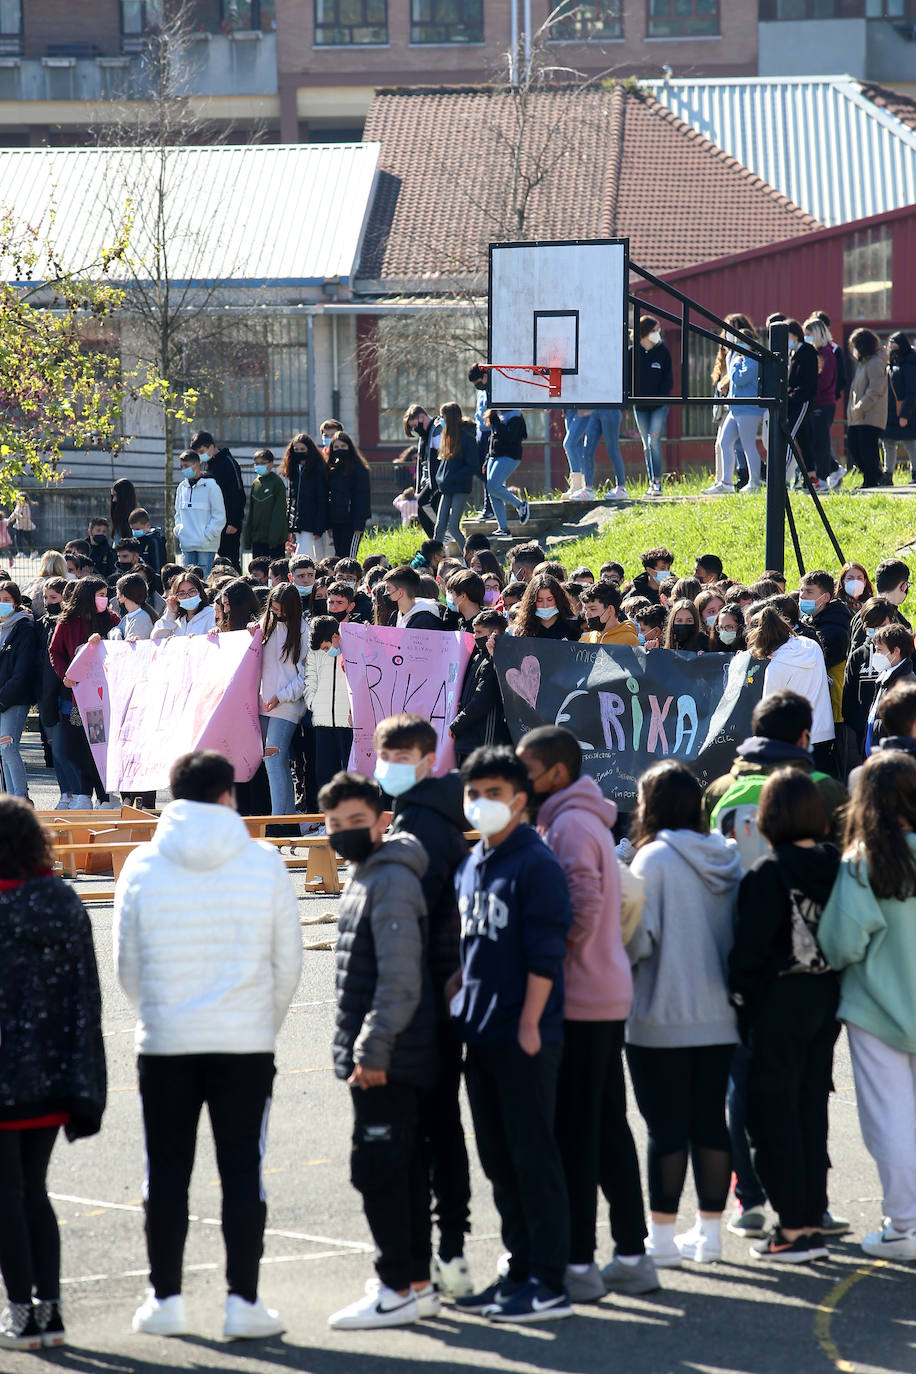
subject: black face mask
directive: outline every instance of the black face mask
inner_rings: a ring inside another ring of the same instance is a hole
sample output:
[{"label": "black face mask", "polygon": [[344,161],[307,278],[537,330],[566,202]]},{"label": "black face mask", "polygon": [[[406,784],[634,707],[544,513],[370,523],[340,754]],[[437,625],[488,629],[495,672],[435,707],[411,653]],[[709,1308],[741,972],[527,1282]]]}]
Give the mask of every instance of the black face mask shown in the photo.
[{"label": "black face mask", "polygon": [[675,624],[673,627],[673,637],[676,644],[683,645],[687,643],[693,636],[695,632],[693,624]]},{"label": "black face mask", "polygon": [[374,842],[368,827],[338,831],[329,835],[328,838],[331,846],[339,856],[347,862],[358,864],[364,861],[372,852],[374,848]]},{"label": "black face mask", "polygon": [[344,621],[348,613],[347,611],[338,611],[334,612],[328,612],[339,624]]},{"label": "black face mask", "polygon": [[98,545],[103,545],[106,541],[106,536],[103,534],[97,534],[92,536],[92,540],[93,544]]},{"label": "black face mask", "polygon": [[118,568],[124,573],[130,572],[135,566],[133,562],[128,562],[118,561]]},{"label": "black face mask", "polygon": [[588,629],[594,631],[602,631],[605,627],[600,616],[592,616],[587,618]]},{"label": "black face mask", "polygon": [[62,603],[54,604],[45,603],[45,609],[47,614],[52,618],[56,617],[62,611]]}]

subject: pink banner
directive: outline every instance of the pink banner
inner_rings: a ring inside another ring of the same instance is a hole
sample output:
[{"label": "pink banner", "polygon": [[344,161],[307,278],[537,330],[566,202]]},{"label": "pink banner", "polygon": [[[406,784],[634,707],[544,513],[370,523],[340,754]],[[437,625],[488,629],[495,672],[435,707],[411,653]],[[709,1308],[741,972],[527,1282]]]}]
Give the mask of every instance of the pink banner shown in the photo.
[{"label": "pink banner", "polygon": [[261,656],[261,630],[252,636],[246,631],[221,634],[214,640],[202,635],[132,643],[116,641],[83,646],[74,659],[68,674],[77,684],[74,694],[97,766],[108,790],[150,791],[168,787],[168,771],[177,757],[193,749],[216,749],[234,764],[237,781],[251,780],[263,755],[258,709]]},{"label": "pink banner", "polygon": [[461,632],[429,631],[345,624],[341,625],[341,644],[355,730],[349,768],[366,776],[372,776],[376,760],[372,737],[377,722],[389,716],[406,712],[422,715],[432,723],[439,739],[435,774],[440,775],[455,767],[454,747],[447,728],[457,713],[464,674],[474,646],[473,635]]}]

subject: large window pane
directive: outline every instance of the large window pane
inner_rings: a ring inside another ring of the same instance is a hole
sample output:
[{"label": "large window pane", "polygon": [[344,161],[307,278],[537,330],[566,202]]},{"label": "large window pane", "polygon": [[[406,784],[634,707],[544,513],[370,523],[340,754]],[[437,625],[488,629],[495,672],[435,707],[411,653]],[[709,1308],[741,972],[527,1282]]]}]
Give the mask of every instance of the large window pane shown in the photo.
[{"label": "large window pane", "polygon": [[21,0],[0,0],[0,33],[13,36],[21,34],[22,30],[22,7]]},{"label": "large window pane", "polygon": [[189,345],[186,354],[186,382],[200,391],[197,413],[227,444],[266,445],[281,451],[294,433],[308,427],[307,354],[307,323],[298,317],[277,317],[236,327],[231,333],[207,335]]},{"label": "large window pane", "polygon": [[557,16],[550,30],[550,38],[554,40],[577,40],[581,41],[620,38],[623,33],[620,10],[620,0],[600,0],[596,3],[577,3],[573,0],[564,0],[555,12]]},{"label": "large window pane", "polygon": [[386,0],[314,0],[315,30],[314,42],[316,46],[366,44],[384,44],[388,42],[387,14]]},{"label": "large window pane", "polygon": [[411,0],[411,19],[410,42],[414,44],[478,43],[484,42],[483,19],[483,0]]},{"label": "large window pane", "polygon": [[892,232],[888,229],[876,227],[848,235],[844,245],[843,270],[843,315],[846,320],[880,320],[890,318],[892,313]]},{"label": "large window pane", "polygon": [[718,0],[649,0],[648,33],[650,37],[669,36],[673,37],[714,36],[719,34]]}]

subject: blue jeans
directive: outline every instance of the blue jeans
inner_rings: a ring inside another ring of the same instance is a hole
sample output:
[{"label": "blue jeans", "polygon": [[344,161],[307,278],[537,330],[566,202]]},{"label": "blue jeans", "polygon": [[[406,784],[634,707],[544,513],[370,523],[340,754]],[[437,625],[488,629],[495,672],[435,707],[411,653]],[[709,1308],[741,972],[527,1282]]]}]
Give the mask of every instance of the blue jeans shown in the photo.
[{"label": "blue jeans", "polygon": [[[290,766],[290,746],[297,727],[297,722],[261,714],[260,719],[261,732],[265,750],[264,763],[269,785],[272,815],[292,815],[295,810],[295,797]],[[267,753],[267,749],[276,749],[277,753]]]},{"label": "blue jeans", "polygon": [[663,466],[661,436],[664,430],[669,407],[665,405],[656,407],[650,410],[634,409],[634,416],[643,444],[647,471],[650,481],[660,481],[663,475]]},{"label": "blue jeans", "polygon": [[505,484],[518,465],[518,461],[508,457],[490,458],[487,467],[487,488],[496,521],[500,529],[506,529],[506,503],[513,505],[518,511],[520,508],[519,499],[510,493]]},{"label": "blue jeans", "polygon": [[195,564],[201,567],[205,578],[210,575],[216,555],[216,551],[188,550],[182,548],[181,553],[183,565],[188,566]]},{"label": "blue jeans", "polygon": [[735,1195],[744,1212],[763,1207],[767,1200],[765,1191],[753,1167],[746,1127],[747,1076],[750,1051],[742,1044],[738,1044],[734,1050],[727,1091],[728,1127],[731,1144],[733,1168],[736,1177]]},{"label": "blue jeans", "polygon": [[566,432],[563,443],[569,466],[570,473],[582,473],[585,487],[591,487],[594,479],[594,456],[600,431],[600,423],[595,422],[595,414],[580,415],[576,407],[570,407],[564,413]]},{"label": "blue jeans", "polygon": [[[591,452],[591,469],[594,474],[594,455],[601,437],[604,439],[609,461],[613,467],[616,485],[625,486],[625,470],[619,443],[622,415],[622,409],[614,407],[599,407],[594,410],[590,419],[589,434],[594,436]],[[592,483],[587,480],[587,486]]]},{"label": "blue jeans", "polygon": [[753,486],[759,486],[761,479],[761,461],[756,439],[762,413],[750,407],[728,412],[720,432],[720,442],[723,460],[723,481],[731,484],[734,479],[739,442],[745,458],[750,482]]},{"label": "blue jeans", "polygon": [[[45,729],[51,748],[55,775],[62,795],[78,794],[80,779],[78,773],[74,770],[65,753],[62,732],[71,728],[65,719],[60,719],[56,725]],[[69,714],[69,701],[67,705]]]},{"label": "blue jeans", "polygon": [[457,492],[459,493],[442,494],[438,510],[434,532],[434,538],[438,540],[444,540],[446,532],[459,547],[463,547],[463,537],[460,526],[460,521],[465,511],[469,497],[469,493]]},{"label": "blue jeans", "polygon": [[9,794],[20,797],[27,797],[27,778],[25,766],[18,747],[29,709],[28,705],[14,705],[0,712],[0,751],[5,789]]}]

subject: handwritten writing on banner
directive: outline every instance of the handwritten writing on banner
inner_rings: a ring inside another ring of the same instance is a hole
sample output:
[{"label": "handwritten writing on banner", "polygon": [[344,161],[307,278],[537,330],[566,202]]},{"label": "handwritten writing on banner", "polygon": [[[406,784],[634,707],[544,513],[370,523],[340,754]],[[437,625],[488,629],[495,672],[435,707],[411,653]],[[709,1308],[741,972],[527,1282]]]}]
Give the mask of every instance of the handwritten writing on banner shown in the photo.
[{"label": "handwritten writing on banner", "polygon": [[748,654],[701,654],[594,645],[501,636],[496,639],[494,659],[503,695],[507,722],[514,740],[538,724],[558,724],[573,730],[583,749],[585,771],[625,810],[634,809],[638,777],[653,763],[665,757],[680,759],[692,769],[704,785],[730,768],[737,744],[751,733],[750,717],[761,694],[766,663]]},{"label": "handwritten writing on banner", "polygon": [[261,656],[261,629],[253,637],[246,631],[225,633],[212,640],[202,635],[132,643],[115,641],[83,646],[71,664],[70,675],[77,683],[74,694],[100,775],[109,791],[150,791],[168,787],[168,772],[174,760],[192,749],[216,749],[233,763],[237,781],[249,781],[262,761],[262,745],[258,709]]},{"label": "handwritten writing on banner", "polygon": [[406,712],[422,715],[432,723],[439,739],[435,774],[440,775],[455,766],[454,747],[447,728],[457,713],[463,677],[474,646],[472,635],[461,632],[431,631],[345,624],[341,625],[341,644],[354,728],[350,768],[368,777],[373,775],[376,759],[372,736],[377,722],[389,716]]}]

